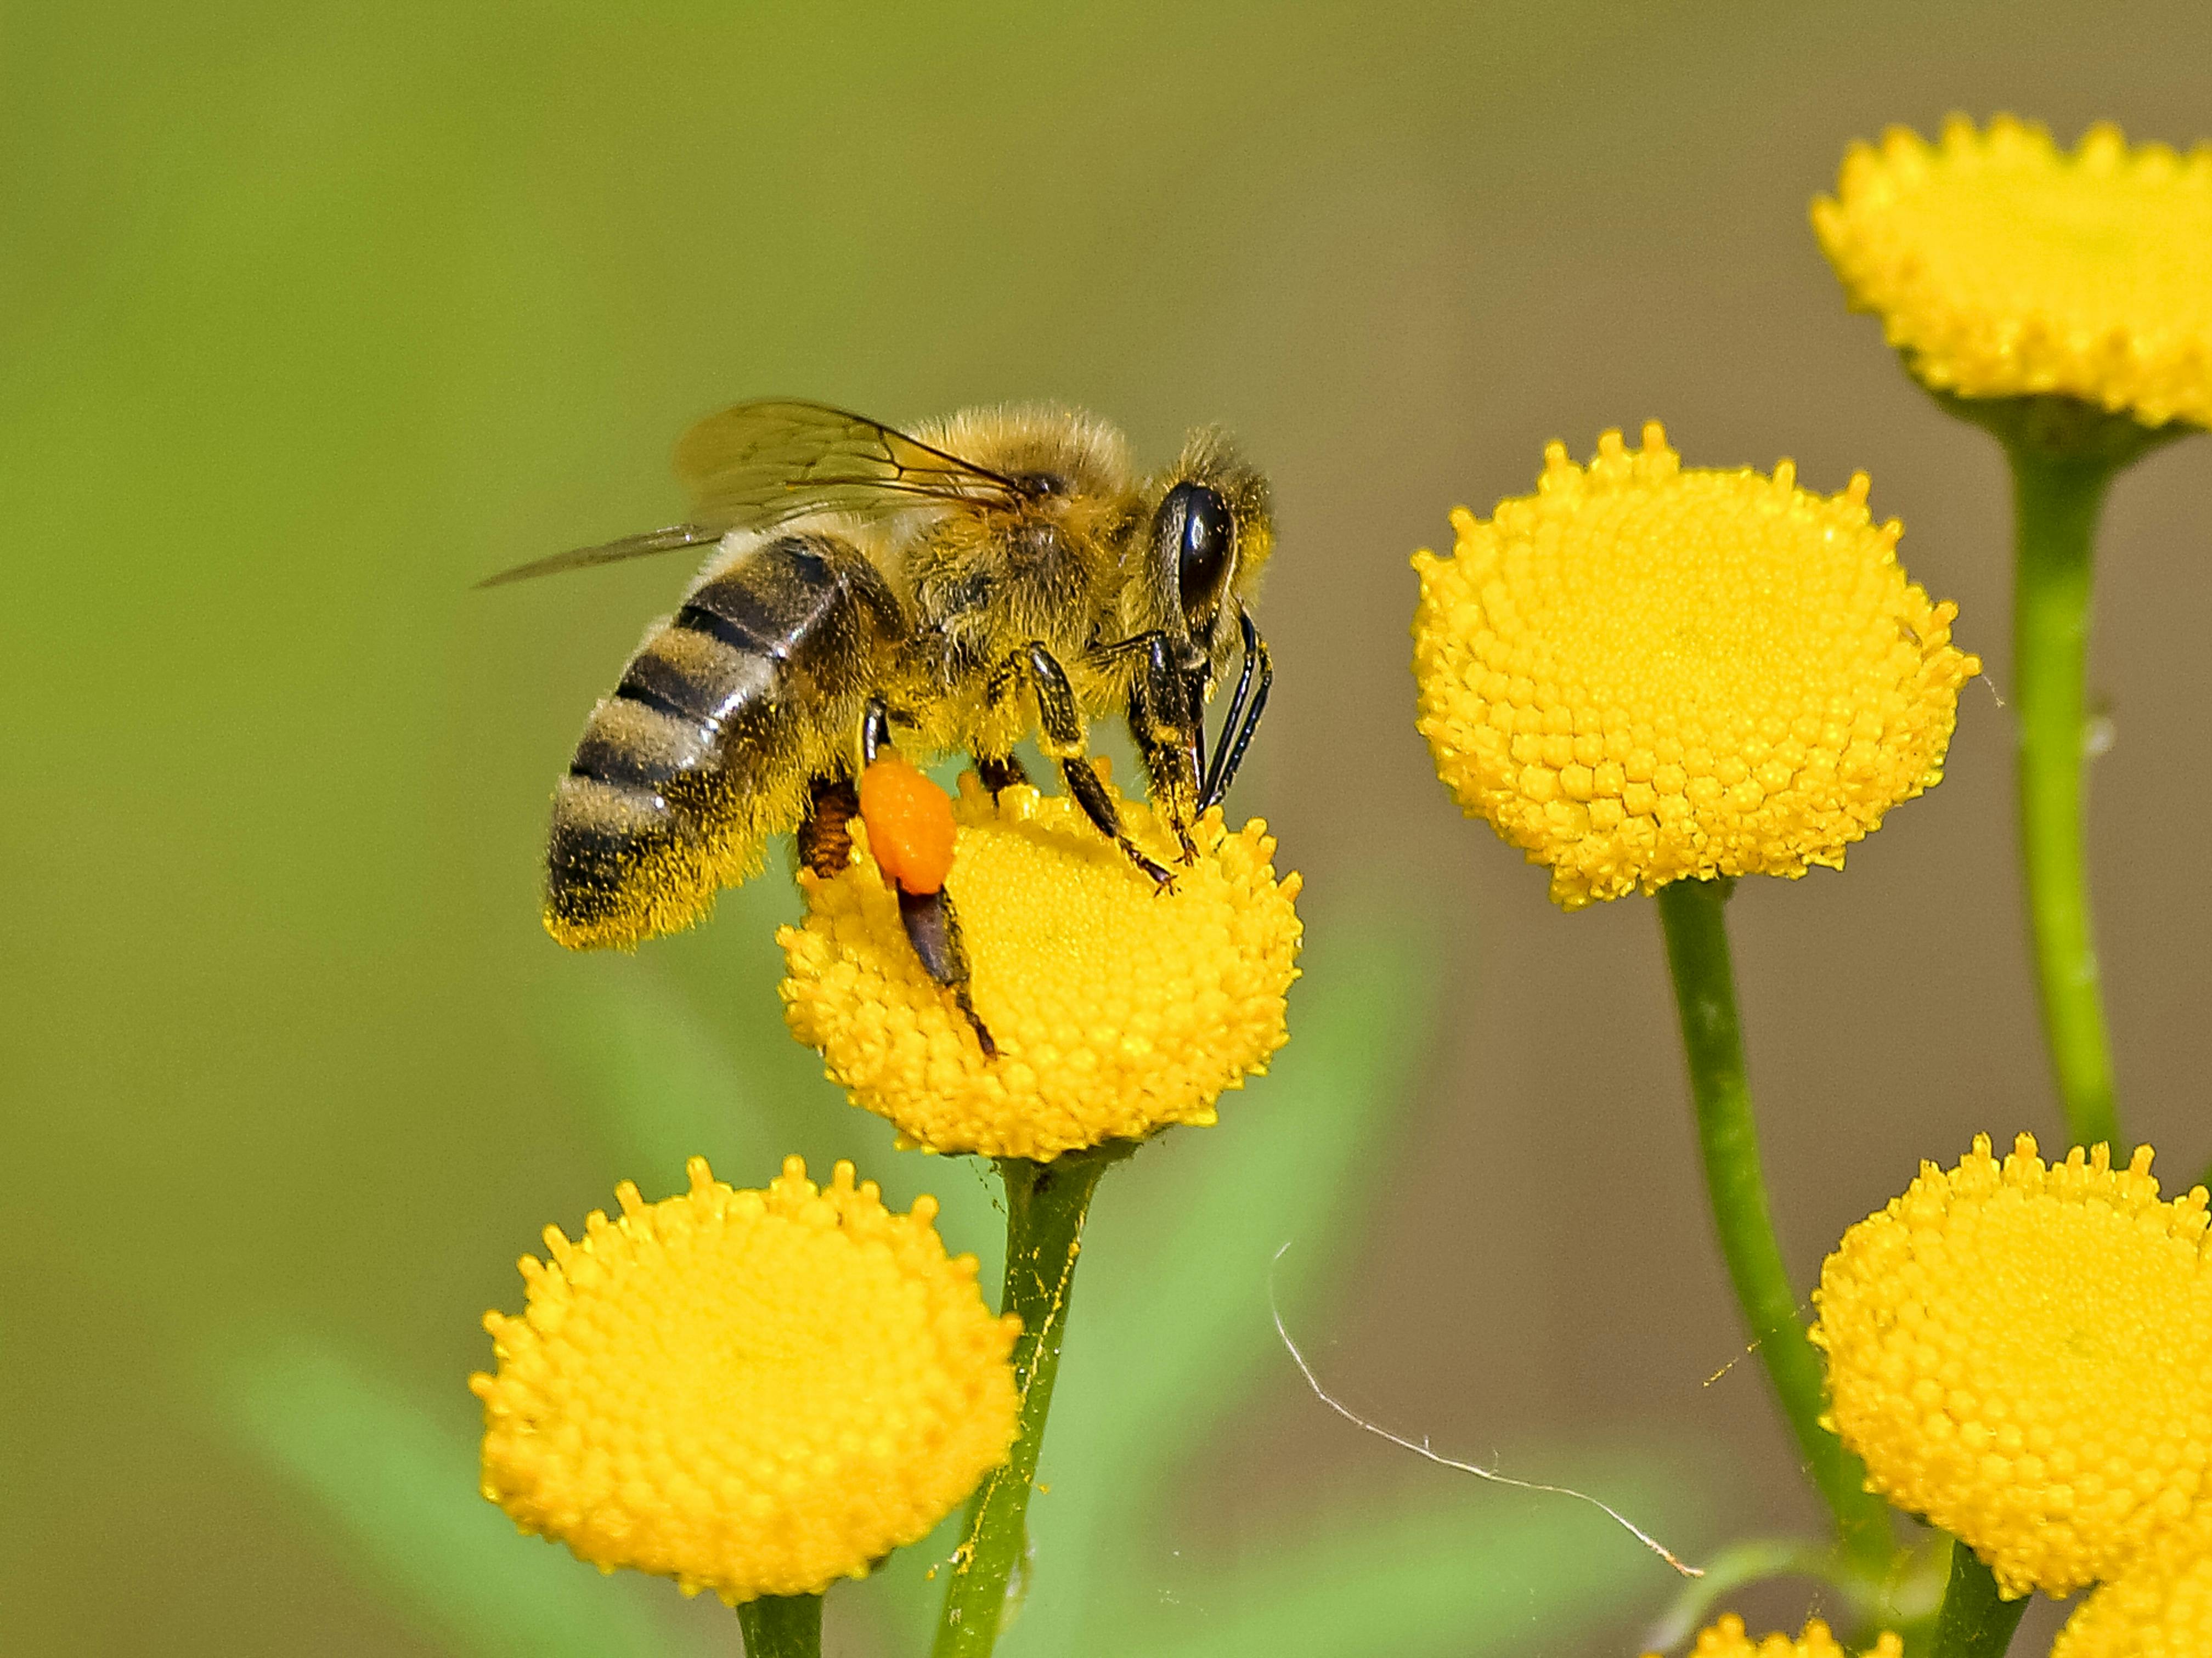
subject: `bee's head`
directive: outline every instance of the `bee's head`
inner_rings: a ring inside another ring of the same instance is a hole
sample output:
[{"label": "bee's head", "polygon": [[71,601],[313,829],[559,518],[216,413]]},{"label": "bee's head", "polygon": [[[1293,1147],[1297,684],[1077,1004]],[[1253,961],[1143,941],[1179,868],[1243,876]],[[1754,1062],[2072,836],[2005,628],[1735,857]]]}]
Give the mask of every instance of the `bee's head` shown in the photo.
[{"label": "bee's head", "polygon": [[1164,479],[1152,519],[1151,549],[1154,573],[1170,617],[1180,619],[1197,666],[1217,674],[1224,665],[1237,637],[1237,616],[1241,603],[1251,596],[1273,539],[1267,487],[1261,475],[1239,458],[1223,434],[1209,429],[1194,434],[1177,465]]}]

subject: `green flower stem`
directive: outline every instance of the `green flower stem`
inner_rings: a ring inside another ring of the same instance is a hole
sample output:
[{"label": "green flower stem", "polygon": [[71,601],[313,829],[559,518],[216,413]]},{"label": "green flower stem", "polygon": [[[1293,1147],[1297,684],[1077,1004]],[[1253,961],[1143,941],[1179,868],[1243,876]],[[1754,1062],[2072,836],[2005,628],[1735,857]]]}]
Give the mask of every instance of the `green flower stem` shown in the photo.
[{"label": "green flower stem", "polygon": [[822,1595],[817,1594],[787,1596],[765,1596],[738,1605],[737,1611],[747,1658],[821,1658]]},{"label": "green flower stem", "polygon": [[2009,442],[2015,507],[2014,699],[2019,732],[2019,817],[2025,880],[2045,1033],[2071,1143],[2119,1145],[2112,1064],[2093,932],[2084,842],[2087,714],[2084,688],[2090,611],[2094,535],[2101,505],[2119,464],[2103,454],[2063,456]]},{"label": "green flower stem", "polygon": [[1662,887],[1657,896],[1686,1052],[1713,1219],[1735,1289],[1769,1378],[1814,1484],[1832,1513],[1844,1554],[1870,1573],[1886,1572],[1895,1554],[1887,1504],[1864,1490],[1864,1465],[1818,1422],[1824,1406],[1821,1360],[1809,1341],[1775,1236],[1765,1193],[1736,1009],[1724,908],[1734,882],[1681,879]]},{"label": "green flower stem", "polygon": [[2002,1658],[2027,1606],[2027,1595],[2011,1600],[2001,1600],[1991,1572],[1965,1544],[1954,1541],[1949,1580],[1936,1623],[1936,1641],[1929,1658]]},{"label": "green flower stem", "polygon": [[1016,1157],[998,1160],[1007,1202],[1007,1244],[1002,1310],[1020,1314],[1024,1327],[1012,1353],[1020,1404],[1018,1436],[1007,1461],[989,1475],[970,1502],[964,1541],[957,1551],[934,1646],[934,1658],[986,1658],[996,1643],[1012,1585],[1027,1558],[1026,1516],[1060,1355],[1083,1226],[1093,1193],[1106,1169],[1134,1151],[1133,1142],[1110,1143],[1042,1163]]},{"label": "green flower stem", "polygon": [[2057,394],[1972,399],[1936,390],[1932,394],[1946,412],[1990,432],[2007,451],[2014,482],[2015,565],[2014,695],[2019,727],[2019,811],[2023,867],[2045,1027],[2071,1143],[2106,1143],[2123,1156],[2093,929],[2084,847],[2084,775],[2088,726],[2084,690],[2094,533],[2104,500],[2116,475],[2148,452],[2200,429],[2179,421],[2148,428],[2127,415]]}]

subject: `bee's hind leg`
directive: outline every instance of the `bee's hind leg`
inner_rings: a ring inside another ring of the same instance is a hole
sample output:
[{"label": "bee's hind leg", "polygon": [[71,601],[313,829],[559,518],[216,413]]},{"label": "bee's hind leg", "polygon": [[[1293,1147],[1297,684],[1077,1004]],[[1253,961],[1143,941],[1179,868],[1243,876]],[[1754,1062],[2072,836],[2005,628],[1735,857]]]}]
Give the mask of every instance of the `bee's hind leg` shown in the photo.
[{"label": "bee's hind leg", "polygon": [[832,877],[849,865],[852,856],[851,820],[860,814],[860,800],[852,779],[841,774],[815,776],[809,783],[809,810],[795,833],[795,849],[800,866],[822,878]]},{"label": "bee's hind leg", "polygon": [[[985,1058],[997,1057],[997,1045],[975,1009],[971,992],[972,975],[956,911],[943,883],[945,867],[914,866],[908,841],[895,829],[919,800],[934,801],[937,812],[949,813],[949,806],[938,786],[901,762],[890,767],[890,817],[872,823],[872,846],[878,833],[889,835],[877,858],[890,879],[898,902],[902,926],[919,960],[933,981],[951,991],[957,1006],[974,1031]],[[878,761],[896,762],[888,710],[882,697],[871,697],[863,714],[860,747],[869,788],[874,788]],[[829,789],[817,791],[815,807],[802,831],[802,840],[820,817],[822,803],[828,799],[833,811],[850,802],[847,818],[861,814],[862,795],[851,781],[839,778]],[[838,826],[849,859],[850,835],[841,821]],[[872,810],[884,811],[886,803],[871,796]],[[950,816],[941,820],[949,835]]]},{"label": "bee's hind leg", "polygon": [[957,915],[950,896],[943,889],[929,893],[912,893],[901,887],[896,891],[902,926],[917,955],[933,981],[951,991],[956,1004],[975,1033],[986,1058],[996,1058],[999,1050],[988,1029],[977,1013],[971,999],[971,974]]},{"label": "bee's hind leg", "polygon": [[1173,891],[1172,872],[1144,853],[1129,836],[1113,799],[1097,774],[1087,753],[1085,728],[1074,694],[1063,668],[1042,641],[1033,641],[1011,657],[993,680],[1000,683],[1026,669],[1036,694],[1042,745],[1058,764],[1069,791],[1094,826],[1118,845],[1124,854],[1161,890]]}]

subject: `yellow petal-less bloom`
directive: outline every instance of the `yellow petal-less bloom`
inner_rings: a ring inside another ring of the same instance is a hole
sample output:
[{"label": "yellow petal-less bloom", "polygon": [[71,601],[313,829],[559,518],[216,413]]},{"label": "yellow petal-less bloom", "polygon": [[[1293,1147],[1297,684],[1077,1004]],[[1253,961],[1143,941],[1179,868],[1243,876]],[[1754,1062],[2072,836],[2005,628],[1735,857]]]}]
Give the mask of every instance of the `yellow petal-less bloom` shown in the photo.
[{"label": "yellow petal-less bloom", "polygon": [[471,1379],[485,1412],[482,1489],[526,1531],[564,1541],[583,1560],[674,1577],[687,1594],[708,1588],[730,1602],[820,1591],[927,1533],[1004,1459],[1015,1433],[1017,1400],[1008,1356],[1020,1321],[990,1315],[977,1290],[974,1256],[946,1257],[929,1197],[898,1216],[843,1162],[818,1191],[794,1157],[765,1190],[732,1190],[692,1158],[688,1192],[650,1206],[625,1181],[618,1220],[594,1212],[579,1242],[546,1229],[550,1265],[523,1258],[528,1307],[522,1317],[487,1315],[499,1370]]},{"label": "yellow petal-less bloom", "polygon": [[[1795,1639],[1778,1631],[1752,1641],[1740,1616],[1730,1612],[1699,1633],[1690,1652],[1690,1658],[1850,1658],[1844,1649],[1835,1639],[1826,1625],[1819,1619],[1808,1619],[1801,1636]],[[1902,1658],[1903,1648],[1899,1636],[1884,1631],[1862,1658]],[[1661,1658],[1661,1655],[1649,1654],[1645,1658]]]},{"label": "yellow petal-less bloom", "polygon": [[2189,1519],[2161,1533],[2111,1582],[2091,1595],[2077,1608],[2051,1649],[2051,1658],[2202,1658],[2212,1650],[2212,1507],[2200,1507]]},{"label": "yellow petal-less bloom", "polygon": [[[798,1039],[817,1048],[854,1102],[890,1120],[907,1140],[933,1151],[1043,1159],[1114,1139],[1139,1139],[1169,1123],[1212,1123],[1218,1095],[1263,1067],[1285,1038],[1285,1004],[1302,932],[1294,908],[1300,877],[1276,878],[1269,861],[1275,844],[1258,819],[1231,834],[1212,811],[1194,827],[1196,863],[1174,866],[1175,890],[1163,893],[1091,826],[1072,799],[1017,785],[993,800],[971,774],[962,778],[956,856],[946,884],[964,937],[975,1007],[1000,1051],[988,1060],[947,992],[929,979],[904,932],[896,902],[866,851],[866,823],[854,821],[854,862],[833,878],[799,877],[810,912],[802,926],[785,928],[787,1019]],[[1174,843],[1148,807],[1121,802],[1133,836],[1166,861]]]},{"label": "yellow petal-less bloom", "polygon": [[1905,1193],[1850,1230],[1824,1266],[1813,1340],[1827,1351],[1832,1427],[1867,1464],[1869,1487],[1969,1544],[2009,1597],[2039,1588],[2057,1596],[2110,1576],[2152,1535],[2207,1493],[2206,1461],[2212,1454],[2212,1270],[2204,1188],[2161,1203],[2145,1146],[2124,1170],[2111,1168],[2103,1145],[2047,1165],[2026,1134],[1999,1164],[1985,1135],[1952,1171],[1927,1163]]},{"label": "yellow petal-less bloom", "polygon": [[1551,896],[1568,909],[1686,878],[1803,874],[1809,865],[1840,866],[1847,845],[1878,826],[1887,809],[1939,781],[1960,687],[1980,666],[1949,642],[1955,605],[1932,604],[1896,563],[1897,523],[1871,523],[1863,473],[1834,497],[1800,490],[1787,460],[1769,477],[1749,470],[1684,470],[1655,422],[1635,452],[1609,431],[1587,469],[1551,444],[1536,495],[1501,501],[1489,521],[1456,510],[1455,556],[1415,555],[1422,589],[1413,626],[1419,720],[1442,779],[1464,808],[1552,872]]},{"label": "yellow petal-less bloom", "polygon": [[1984,132],[1955,116],[1933,147],[1909,131],[1891,130],[1877,148],[1854,143],[1842,166],[1837,196],[1814,203],[1814,227],[1855,309],[1875,312],[1917,377],[1931,387],[1975,398],[2058,393],[2154,426],[2173,419],[2212,423],[2212,148],[2200,147],[2184,158],[2160,144],[2131,149],[2112,125],[2092,126],[2072,155],[2057,151],[2046,131],[2001,116]]}]

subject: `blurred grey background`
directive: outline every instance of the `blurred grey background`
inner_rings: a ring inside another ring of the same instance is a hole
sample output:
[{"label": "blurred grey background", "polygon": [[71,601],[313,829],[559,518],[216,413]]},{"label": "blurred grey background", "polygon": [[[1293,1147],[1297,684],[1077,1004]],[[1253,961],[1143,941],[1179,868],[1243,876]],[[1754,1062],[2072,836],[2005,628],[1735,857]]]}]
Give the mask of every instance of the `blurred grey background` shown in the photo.
[{"label": "blurred grey background", "polygon": [[[382,1597],[326,1513],[240,1445],[210,1381],[227,1353],[303,1333],[359,1354],[465,1438],[484,1307],[520,1303],[512,1259],[637,1175],[654,1196],[681,1175],[620,1163],[592,1127],[576,1030],[607,998],[672,996],[726,1038],[752,1086],[805,1104],[808,1154],[827,1157],[855,1116],[774,1027],[775,878],[700,932],[614,961],[566,957],[538,932],[534,893],[547,794],[592,701],[684,575],[677,560],[476,594],[483,573],[678,515],[665,455],[687,422],[741,396],[811,395],[899,422],[999,398],[1064,398],[1115,418],[1156,460],[1194,422],[1224,421],[1273,474],[1283,539],[1261,613],[1280,670],[1273,709],[1233,805],[1276,825],[1315,930],[1429,926],[1433,1017],[1390,1039],[1407,1079],[1348,1159],[1340,1218],[1276,1228],[1336,1274],[1301,1333],[1330,1382],[1360,1409],[1454,1454],[1604,1486],[1609,1446],[1662,1448],[1705,1494],[1684,1546],[1814,1523],[1709,1245],[1654,914],[1639,900],[1561,916],[1539,874],[1451,807],[1411,726],[1409,552],[1449,540],[1446,511],[1533,488],[1543,445],[1660,417],[1689,465],[1797,464],[1824,490],[1865,467],[1911,576],[1962,606],[1955,636],[1990,668],[1965,696],[1948,781],[1852,852],[1846,873],[1746,884],[1734,908],[1753,1065],[1782,1236],[1801,1284],[1844,1228],[1980,1130],[2059,1132],[2033,1026],[2009,826],[2006,478],[1992,444],[1941,416],[1841,301],[1805,220],[1851,137],[1993,111],[2185,143],[2211,133],[2212,12],[2197,4],[750,7],[149,5],[16,9],[0,52],[0,635],[9,760],[0,780],[0,1041],[9,1240],[0,1291],[0,1644],[20,1653],[458,1653]],[[2203,948],[2212,443],[2160,452],[2118,486],[2102,548],[2094,670],[2118,740],[2094,771],[2094,871],[2126,1121],[2179,1179],[2212,1154]],[[1279,1357],[1188,1466],[1158,1540],[1237,1574],[1264,1570],[1285,1517],[1350,1489],[1386,1515],[1452,1481],[1327,1414]],[[1619,1540],[1633,1593],[1591,1651],[1625,1651],[1671,1581]],[[1271,1080],[1225,1103],[1223,1133],[1255,1133],[1301,1060],[1296,1035]],[[1186,1130],[1101,1200],[1138,1215],[1174,1177]],[[878,1169],[896,1193],[980,1182],[969,1169],[906,1158]],[[1161,1625],[1201,1643],[1209,1612],[1163,1579]],[[1576,1650],[1537,1620],[1516,1650]]]}]

